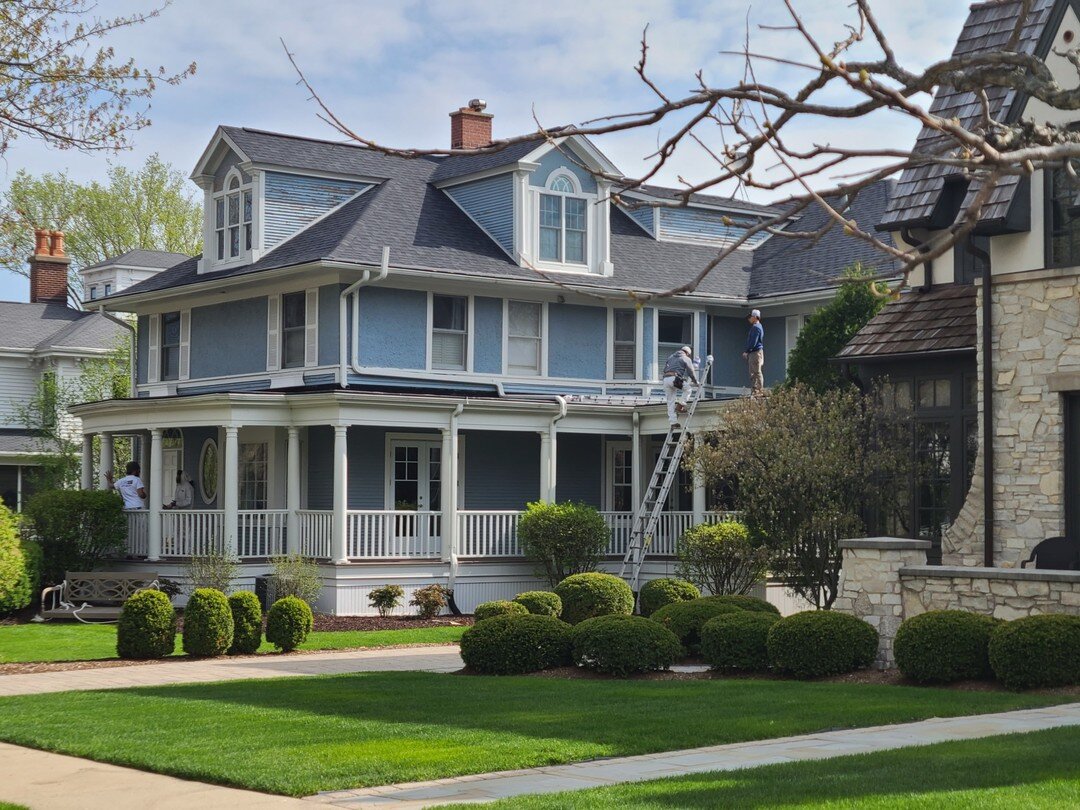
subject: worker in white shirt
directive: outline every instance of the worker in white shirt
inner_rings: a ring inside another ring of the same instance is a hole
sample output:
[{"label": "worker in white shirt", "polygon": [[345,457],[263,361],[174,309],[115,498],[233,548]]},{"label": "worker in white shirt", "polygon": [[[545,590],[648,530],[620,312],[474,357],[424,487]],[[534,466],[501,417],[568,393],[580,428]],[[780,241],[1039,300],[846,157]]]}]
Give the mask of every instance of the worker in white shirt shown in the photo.
[{"label": "worker in white shirt", "polygon": [[686,408],[682,401],[685,397],[684,387],[688,379],[695,385],[699,384],[695,371],[692,348],[688,346],[684,346],[668,357],[665,363],[663,375],[663,385],[667,406],[669,422],[673,426],[678,425],[678,415],[686,413]]},{"label": "worker in white shirt", "polygon": [[192,507],[194,496],[194,489],[189,477],[182,470],[178,470],[176,476],[176,486],[173,499],[170,504],[165,504],[163,508],[170,509],[188,509]]},{"label": "worker in white shirt", "polygon": [[124,510],[139,510],[144,509],[147,496],[145,486],[140,476],[140,465],[133,461],[127,464],[125,469],[126,475],[118,481],[114,482],[111,470],[106,471],[104,475],[109,489],[117,491],[122,497]]}]

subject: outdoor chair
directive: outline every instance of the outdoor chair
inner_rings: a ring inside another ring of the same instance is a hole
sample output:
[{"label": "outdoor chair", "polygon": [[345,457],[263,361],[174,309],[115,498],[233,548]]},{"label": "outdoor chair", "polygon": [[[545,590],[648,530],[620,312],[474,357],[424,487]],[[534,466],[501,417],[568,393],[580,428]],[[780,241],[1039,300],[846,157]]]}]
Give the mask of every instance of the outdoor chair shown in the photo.
[{"label": "outdoor chair", "polygon": [[65,618],[88,622],[108,622],[118,620],[124,602],[134,593],[157,585],[157,572],[145,573],[119,572],[68,572],[63,583],[44,589],[41,596],[41,619]]},{"label": "outdoor chair", "polygon": [[1080,543],[1077,539],[1061,536],[1045,539],[1036,545],[1032,552],[1030,557],[1021,563],[1022,568],[1033,562],[1036,569],[1080,570]]}]

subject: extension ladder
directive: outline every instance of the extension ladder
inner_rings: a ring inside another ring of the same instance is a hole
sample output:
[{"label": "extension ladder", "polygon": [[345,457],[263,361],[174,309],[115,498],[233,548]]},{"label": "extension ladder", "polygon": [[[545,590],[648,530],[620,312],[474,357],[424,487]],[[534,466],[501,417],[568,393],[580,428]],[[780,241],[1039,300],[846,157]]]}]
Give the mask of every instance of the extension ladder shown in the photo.
[{"label": "extension ladder", "polygon": [[[652,542],[670,490],[677,477],[692,418],[703,393],[703,386],[699,384],[687,395],[685,404],[686,410],[682,423],[670,426],[642,501],[635,514],[632,530],[619,574],[621,578],[626,579],[636,595],[641,569],[648,549]],[[713,360],[709,354],[698,374],[699,383],[707,379]]]}]

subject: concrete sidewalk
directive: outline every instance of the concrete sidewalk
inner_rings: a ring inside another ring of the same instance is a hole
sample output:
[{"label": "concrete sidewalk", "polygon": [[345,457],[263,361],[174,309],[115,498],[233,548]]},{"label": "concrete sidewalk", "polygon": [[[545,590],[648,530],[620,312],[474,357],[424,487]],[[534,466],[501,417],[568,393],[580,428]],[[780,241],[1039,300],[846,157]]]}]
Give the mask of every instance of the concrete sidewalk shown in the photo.
[{"label": "concrete sidewalk", "polygon": [[457,646],[441,646],[381,650],[374,649],[236,658],[225,657],[201,660],[178,660],[157,664],[10,675],[0,675],[0,697],[79,690],[88,690],[205,682],[383,671],[410,671],[451,672],[464,667]]}]

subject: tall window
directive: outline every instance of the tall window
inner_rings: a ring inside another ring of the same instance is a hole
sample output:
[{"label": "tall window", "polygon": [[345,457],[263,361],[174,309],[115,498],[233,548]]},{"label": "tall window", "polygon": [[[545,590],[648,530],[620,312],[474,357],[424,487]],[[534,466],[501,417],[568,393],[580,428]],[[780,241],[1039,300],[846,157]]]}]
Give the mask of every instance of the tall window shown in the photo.
[{"label": "tall window", "polygon": [[541,260],[567,263],[584,264],[587,260],[587,200],[580,196],[574,196],[577,192],[572,180],[567,175],[558,175],[549,183],[548,192],[540,195],[539,206],[540,246],[539,254]]},{"label": "tall window", "polygon": [[112,290],[111,288],[111,284],[106,283],[104,286],[104,296],[108,296],[111,295]]},{"label": "tall window", "polygon": [[693,318],[690,313],[669,313],[661,312],[658,316],[658,360],[661,366],[671,354],[677,351],[684,345],[691,345]]},{"label": "tall window", "polygon": [[615,310],[613,314],[613,364],[612,373],[614,379],[634,379],[636,375],[636,312],[632,310]]},{"label": "tall window", "polygon": [[239,258],[244,251],[249,251],[252,246],[252,214],[253,204],[250,186],[242,186],[239,177],[233,175],[228,179],[226,190],[217,194],[214,201],[215,221],[216,255],[218,261],[228,261]]},{"label": "tall window", "polygon": [[611,462],[611,510],[619,512],[633,512],[636,506],[633,502],[633,466],[632,461],[633,451],[629,448],[613,448]]},{"label": "tall window", "polygon": [[468,299],[464,297],[452,296],[434,295],[432,301],[432,368],[441,369],[465,370],[467,349],[467,317]]},{"label": "tall window", "polygon": [[537,303],[510,301],[508,305],[507,350],[507,370],[509,374],[529,376],[538,376],[541,372],[542,348],[542,305]]},{"label": "tall window", "polygon": [[268,501],[268,447],[266,443],[242,443],[239,448],[239,509],[266,509]]},{"label": "tall window", "polygon": [[160,360],[161,366],[161,379],[167,381],[177,380],[179,376],[180,344],[180,312],[172,312],[161,315],[161,327],[162,331]]},{"label": "tall window", "polygon": [[305,362],[306,296],[304,292],[295,293],[282,295],[282,368],[303,367]]},{"label": "tall window", "polygon": [[90,286],[90,299],[93,300],[97,299],[98,295],[98,288],[95,286]]}]

